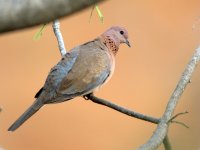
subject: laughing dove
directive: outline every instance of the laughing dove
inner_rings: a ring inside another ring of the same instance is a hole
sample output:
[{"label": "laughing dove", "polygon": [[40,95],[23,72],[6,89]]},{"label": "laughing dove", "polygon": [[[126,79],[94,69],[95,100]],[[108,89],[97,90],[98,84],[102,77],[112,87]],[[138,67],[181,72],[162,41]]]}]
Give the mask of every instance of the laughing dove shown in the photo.
[{"label": "laughing dove", "polygon": [[69,51],[55,66],[51,69],[49,74],[44,85],[38,92],[35,96],[36,100],[11,126],[7,131],[14,131],[20,126],[29,118],[40,109],[43,105],[51,103],[58,103],[66,101],[74,98],[78,96],[84,96],[93,92],[107,82],[111,77],[113,73],[115,66],[115,56],[119,48],[119,44],[126,43],[130,47],[127,30],[124,28],[115,26],[108,29],[108,30],[92,41],[86,43],[78,46]]}]

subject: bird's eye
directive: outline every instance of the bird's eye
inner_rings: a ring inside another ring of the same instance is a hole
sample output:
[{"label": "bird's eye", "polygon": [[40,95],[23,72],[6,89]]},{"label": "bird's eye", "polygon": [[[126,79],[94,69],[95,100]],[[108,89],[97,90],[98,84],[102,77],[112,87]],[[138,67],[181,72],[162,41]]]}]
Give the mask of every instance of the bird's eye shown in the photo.
[{"label": "bird's eye", "polygon": [[120,35],[121,33],[123,36],[124,32],[125,31],[120,31]]}]

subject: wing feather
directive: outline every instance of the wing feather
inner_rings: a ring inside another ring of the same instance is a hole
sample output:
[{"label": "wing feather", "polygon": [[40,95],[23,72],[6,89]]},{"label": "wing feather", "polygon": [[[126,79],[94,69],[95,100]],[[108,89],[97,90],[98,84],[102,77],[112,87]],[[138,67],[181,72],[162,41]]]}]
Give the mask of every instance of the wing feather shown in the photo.
[{"label": "wing feather", "polygon": [[58,93],[72,97],[84,95],[88,93],[93,91],[96,88],[103,84],[103,83],[108,77],[110,73],[110,70],[111,66],[108,52],[105,49],[105,47],[102,48],[102,45],[99,44],[99,41],[93,41],[85,44],[79,47],[79,54],[72,68],[68,73],[68,75],[64,77],[58,89]]}]

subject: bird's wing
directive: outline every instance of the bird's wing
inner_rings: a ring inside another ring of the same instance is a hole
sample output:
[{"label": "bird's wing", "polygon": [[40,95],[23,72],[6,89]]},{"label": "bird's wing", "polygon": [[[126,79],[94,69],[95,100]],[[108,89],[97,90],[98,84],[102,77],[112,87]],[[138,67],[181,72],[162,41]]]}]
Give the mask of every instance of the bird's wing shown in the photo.
[{"label": "bird's wing", "polygon": [[36,93],[35,98],[37,98],[43,95],[43,98],[42,98],[44,102],[49,101],[50,101],[56,97],[56,91],[61,82],[66,75],[67,77],[68,72],[70,71],[76,60],[79,52],[75,49],[76,50],[72,50],[64,56],[62,58],[58,63],[58,64],[53,67],[50,71],[45,82],[44,86]]},{"label": "bird's wing", "polygon": [[57,92],[63,95],[65,95],[72,98],[76,96],[80,96],[91,92],[96,88],[101,85],[102,85],[109,75],[110,73],[111,64],[110,60],[110,56],[108,52],[107,48],[101,41],[97,39],[97,40],[92,41],[77,47],[79,54],[74,64],[71,69],[66,76],[62,80]]}]

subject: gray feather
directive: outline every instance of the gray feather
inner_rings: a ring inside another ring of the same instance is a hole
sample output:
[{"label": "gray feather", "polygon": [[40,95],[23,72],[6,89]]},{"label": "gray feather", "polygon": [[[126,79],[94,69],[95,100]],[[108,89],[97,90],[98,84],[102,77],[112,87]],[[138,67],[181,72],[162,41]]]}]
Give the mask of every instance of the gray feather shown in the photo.
[{"label": "gray feather", "polygon": [[21,116],[9,127],[8,131],[14,131],[18,128],[29,118],[39,110],[43,105],[39,100],[36,100]]},{"label": "gray feather", "polygon": [[74,48],[68,53],[51,69],[49,74],[43,87],[36,95],[36,100],[31,107],[27,108],[29,109],[23,113],[21,117],[14,122],[8,130],[9,131],[14,131],[19,127],[28,119],[40,109],[43,105],[53,103],[58,103],[75,98],[75,97],[84,95],[92,92],[97,89],[108,80],[108,77],[111,77],[113,71],[112,67],[114,66],[113,64],[114,60],[111,60],[112,58],[106,46],[102,43],[100,39],[95,39],[95,40],[79,46]]}]

